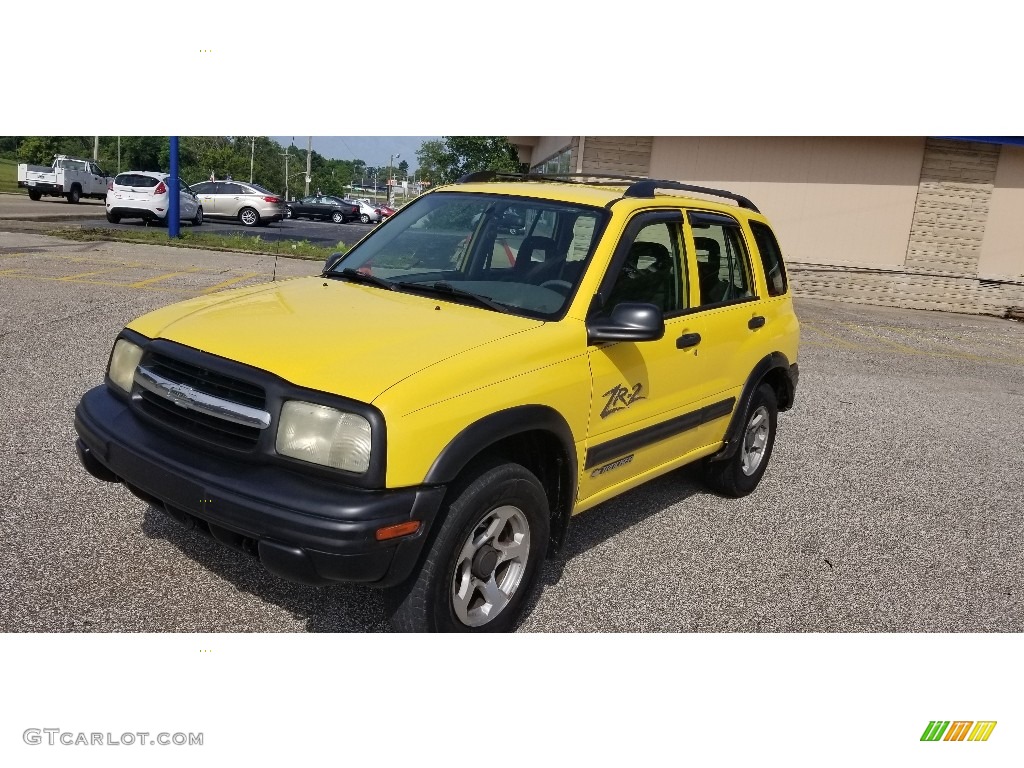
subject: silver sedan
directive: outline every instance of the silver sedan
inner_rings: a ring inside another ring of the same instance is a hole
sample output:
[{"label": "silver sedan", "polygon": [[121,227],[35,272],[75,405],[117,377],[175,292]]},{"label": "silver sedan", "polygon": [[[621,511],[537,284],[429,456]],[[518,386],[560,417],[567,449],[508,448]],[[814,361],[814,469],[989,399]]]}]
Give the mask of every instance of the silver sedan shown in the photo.
[{"label": "silver sedan", "polygon": [[282,198],[258,185],[230,180],[200,182],[190,186],[201,202],[205,216],[211,218],[236,218],[245,226],[263,225],[285,218],[287,208]]}]

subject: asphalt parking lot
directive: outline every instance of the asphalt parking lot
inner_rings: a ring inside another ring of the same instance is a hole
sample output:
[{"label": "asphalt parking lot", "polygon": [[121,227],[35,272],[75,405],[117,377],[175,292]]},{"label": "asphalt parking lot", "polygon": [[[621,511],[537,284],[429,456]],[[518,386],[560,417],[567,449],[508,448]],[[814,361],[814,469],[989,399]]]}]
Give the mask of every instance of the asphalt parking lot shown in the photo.
[{"label": "asphalt parking lot", "polygon": [[[1017,632],[1024,629],[1023,525],[1024,324],[990,318],[797,299],[803,333],[796,409],[781,416],[772,463],[757,492],[741,500],[722,499],[704,490],[691,470],[679,470],[575,518],[563,556],[545,565],[542,591],[521,626],[521,631],[858,631]],[[69,242],[36,235],[0,232],[0,482],[0,631],[229,631],[274,632],[387,630],[379,593],[364,587],[307,588],[276,579],[252,561],[185,530],[120,487],[95,481],[78,465],[74,450],[73,410],[81,394],[100,382],[113,338],[127,320],[176,299],[272,279],[274,258],[110,243]],[[282,259],[275,264],[277,277],[315,273],[320,264]]]},{"label": "asphalt parking lot", "polygon": [[[54,227],[73,227],[136,231],[152,226],[138,219],[123,220],[116,225],[106,221],[104,204],[102,200],[83,199],[76,205],[69,204],[61,198],[45,197],[38,201],[30,201],[26,195],[0,195],[0,220],[9,219],[50,223]],[[195,231],[204,234],[258,236],[266,241],[305,240],[317,245],[332,247],[340,243],[352,246],[376,225],[356,222],[337,224],[329,221],[287,220],[269,223],[265,226],[246,227],[236,220],[223,218],[207,218]],[[182,231],[193,231],[192,224],[181,222]]]}]

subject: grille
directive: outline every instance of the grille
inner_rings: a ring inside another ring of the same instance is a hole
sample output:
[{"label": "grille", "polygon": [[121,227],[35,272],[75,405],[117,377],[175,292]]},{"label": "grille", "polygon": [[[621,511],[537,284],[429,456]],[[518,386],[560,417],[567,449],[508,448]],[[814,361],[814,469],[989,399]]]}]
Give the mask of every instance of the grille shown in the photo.
[{"label": "grille", "polygon": [[206,393],[252,407],[264,409],[266,405],[265,392],[261,387],[159,354],[151,354],[145,365],[158,374],[178,383],[186,384]]},{"label": "grille", "polygon": [[[174,430],[204,441],[237,450],[251,450],[257,443],[262,430],[256,427],[240,424],[180,406],[165,397],[142,388],[137,388],[139,409],[152,419]],[[265,409],[266,399],[264,390],[256,385],[159,354],[151,354],[144,363],[145,367],[162,377],[210,395],[254,408]]]}]

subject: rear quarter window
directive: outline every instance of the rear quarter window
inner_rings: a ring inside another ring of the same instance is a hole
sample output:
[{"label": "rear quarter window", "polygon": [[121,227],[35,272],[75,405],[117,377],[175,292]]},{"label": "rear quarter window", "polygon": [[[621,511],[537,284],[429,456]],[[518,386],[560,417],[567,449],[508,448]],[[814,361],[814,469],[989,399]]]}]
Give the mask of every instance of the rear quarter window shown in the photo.
[{"label": "rear quarter window", "polygon": [[788,281],[780,248],[772,231],[768,226],[759,222],[749,222],[759,252],[765,275],[769,295],[776,296],[785,294],[788,289]]}]

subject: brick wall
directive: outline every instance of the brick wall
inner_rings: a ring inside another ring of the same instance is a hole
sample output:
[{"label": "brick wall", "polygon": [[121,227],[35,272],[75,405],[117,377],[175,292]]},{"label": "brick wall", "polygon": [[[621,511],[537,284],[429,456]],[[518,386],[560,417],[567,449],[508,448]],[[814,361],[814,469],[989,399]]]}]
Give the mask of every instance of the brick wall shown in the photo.
[{"label": "brick wall", "polygon": [[934,139],[928,139],[926,143],[918,194],[906,258],[907,273],[922,272],[977,277],[978,263],[1000,152],[1000,145]]},{"label": "brick wall", "polygon": [[645,176],[649,174],[653,137],[632,137],[586,136],[584,140],[583,161],[582,169],[584,173],[609,173],[626,175]]}]

